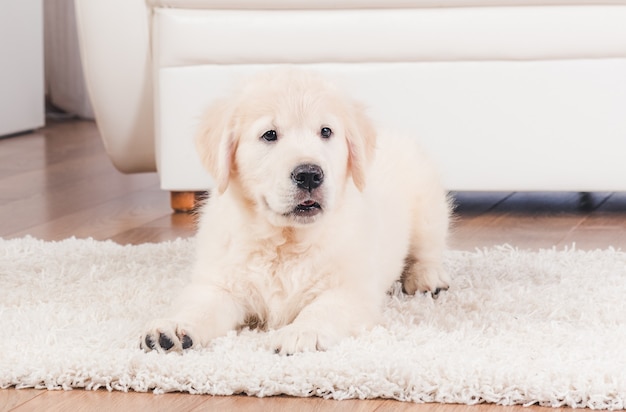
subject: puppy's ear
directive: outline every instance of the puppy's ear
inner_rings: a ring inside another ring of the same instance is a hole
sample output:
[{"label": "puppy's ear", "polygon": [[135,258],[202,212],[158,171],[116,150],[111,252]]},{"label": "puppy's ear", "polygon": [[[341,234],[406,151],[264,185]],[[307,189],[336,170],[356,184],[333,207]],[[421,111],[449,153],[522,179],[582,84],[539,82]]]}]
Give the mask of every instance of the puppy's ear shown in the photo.
[{"label": "puppy's ear", "polygon": [[208,109],[203,118],[200,129],[195,141],[197,150],[203,165],[213,177],[216,183],[218,193],[222,194],[227,188],[234,163],[234,158],[237,145],[234,110],[231,103],[225,100],[222,100],[215,103]]},{"label": "puppy's ear", "polygon": [[346,129],[346,133],[348,148],[348,169],[352,177],[353,182],[360,192],[364,189],[366,182],[366,171],[374,156],[376,144],[376,134],[375,129],[372,123],[365,113],[364,107],[354,102],[348,109]]}]

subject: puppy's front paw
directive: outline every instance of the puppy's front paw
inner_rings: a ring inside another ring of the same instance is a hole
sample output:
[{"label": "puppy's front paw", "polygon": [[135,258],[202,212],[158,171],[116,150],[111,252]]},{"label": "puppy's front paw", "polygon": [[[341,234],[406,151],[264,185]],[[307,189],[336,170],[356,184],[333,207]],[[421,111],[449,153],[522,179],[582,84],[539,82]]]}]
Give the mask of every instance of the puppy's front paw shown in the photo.
[{"label": "puppy's front paw", "polygon": [[423,266],[416,264],[402,275],[402,283],[404,292],[411,295],[415,294],[418,291],[422,293],[430,292],[432,297],[436,299],[441,291],[449,290],[450,280],[448,275],[441,267],[435,266]]},{"label": "puppy's front paw", "polygon": [[146,332],[140,337],[140,348],[147,352],[154,350],[161,352],[173,352],[171,351],[181,352],[186,349],[192,348],[197,340],[194,339],[193,334],[190,327],[181,324],[173,320],[161,319],[151,322],[146,328]]},{"label": "puppy's front paw", "polygon": [[299,352],[324,351],[338,342],[339,337],[310,328],[298,325],[290,324],[276,331],[272,341],[272,347],[277,354],[286,355],[292,355]]}]

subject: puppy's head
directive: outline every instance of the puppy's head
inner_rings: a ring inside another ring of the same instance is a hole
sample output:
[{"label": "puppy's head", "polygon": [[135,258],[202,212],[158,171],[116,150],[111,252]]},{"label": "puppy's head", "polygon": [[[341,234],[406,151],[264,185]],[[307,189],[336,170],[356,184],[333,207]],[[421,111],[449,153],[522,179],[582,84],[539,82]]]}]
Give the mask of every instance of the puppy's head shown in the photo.
[{"label": "puppy's head", "polygon": [[231,98],[217,102],[207,112],[196,142],[202,162],[216,181],[218,194],[224,193],[230,186],[249,204],[273,224],[280,226],[291,226],[311,223],[332,210],[350,178],[359,191],[365,187],[368,164],[373,156],[375,144],[375,132],[362,107],[342,97],[337,90],[317,76],[293,69],[282,69],[256,76]]}]

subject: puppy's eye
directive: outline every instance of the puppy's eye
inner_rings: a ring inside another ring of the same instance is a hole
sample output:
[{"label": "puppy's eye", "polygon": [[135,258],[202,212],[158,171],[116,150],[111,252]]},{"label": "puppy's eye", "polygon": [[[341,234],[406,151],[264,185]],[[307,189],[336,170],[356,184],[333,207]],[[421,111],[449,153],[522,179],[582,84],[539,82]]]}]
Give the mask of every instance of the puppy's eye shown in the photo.
[{"label": "puppy's eye", "polygon": [[275,130],[267,130],[261,137],[262,139],[268,142],[272,142],[277,140],[277,134]]},{"label": "puppy's eye", "polygon": [[320,133],[321,137],[326,138],[330,138],[332,134],[333,133],[331,129],[327,127],[322,127]]}]

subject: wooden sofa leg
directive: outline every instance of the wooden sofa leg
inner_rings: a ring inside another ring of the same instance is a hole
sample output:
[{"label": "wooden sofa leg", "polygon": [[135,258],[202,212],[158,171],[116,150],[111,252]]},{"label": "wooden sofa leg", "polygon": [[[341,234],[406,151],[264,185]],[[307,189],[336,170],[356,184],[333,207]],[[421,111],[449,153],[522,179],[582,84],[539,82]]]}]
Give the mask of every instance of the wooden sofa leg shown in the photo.
[{"label": "wooden sofa leg", "polygon": [[206,199],[207,195],[207,192],[199,191],[200,192],[188,191],[171,191],[171,207],[175,212],[188,213],[193,211],[200,205],[202,200]]}]

